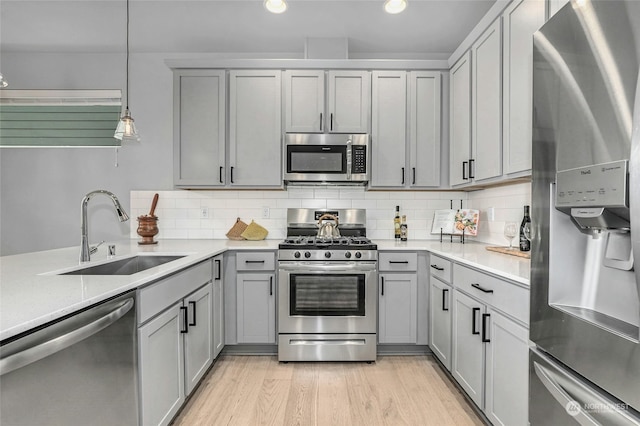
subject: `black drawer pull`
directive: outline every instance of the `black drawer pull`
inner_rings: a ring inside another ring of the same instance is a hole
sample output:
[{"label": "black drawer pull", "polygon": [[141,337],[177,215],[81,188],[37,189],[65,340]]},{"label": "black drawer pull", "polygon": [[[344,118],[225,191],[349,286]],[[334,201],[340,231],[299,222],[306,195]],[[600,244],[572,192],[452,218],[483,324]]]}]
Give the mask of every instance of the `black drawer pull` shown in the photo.
[{"label": "black drawer pull", "polygon": [[179,308],[182,311],[183,315],[183,324],[184,328],[180,330],[180,333],[185,334],[183,333],[188,333],[188,308],[183,306]]},{"label": "black drawer pull", "polygon": [[412,169],[412,175],[413,173],[412,180],[412,184],[416,185],[416,169],[414,166]]},{"label": "black drawer pull", "polygon": [[251,264],[253,263],[257,263],[264,264],[265,262],[265,260],[245,260],[245,263]]},{"label": "black drawer pull", "polygon": [[480,308],[472,308],[472,334],[474,335],[478,335],[481,333],[475,329],[477,325],[476,320],[477,316],[476,313],[480,311]]},{"label": "black drawer pull", "polygon": [[486,289],[482,287],[478,284],[476,283],[472,283],[471,286],[485,293],[493,293],[493,290],[491,289]]},{"label": "black drawer pull", "polygon": [[408,261],[389,261],[390,264],[407,264],[410,262]]},{"label": "black drawer pull", "polygon": [[271,275],[269,279],[270,283],[270,288],[269,286],[270,292],[270,296],[274,295],[273,294],[273,278]]},{"label": "black drawer pull", "polygon": [[234,183],[233,173],[234,169],[234,168],[232,165],[230,168],[230,182],[233,183]]},{"label": "black drawer pull", "polygon": [[475,176],[476,175],[472,174],[472,169],[474,169],[473,165],[475,161],[474,159],[470,159],[469,162],[469,178],[474,180]]},{"label": "black drawer pull", "polygon": [[384,277],[381,277],[381,296],[384,296]]},{"label": "black drawer pull", "polygon": [[404,185],[405,183],[405,169],[404,167],[400,168],[402,169],[402,180],[401,184]]},{"label": "black drawer pull", "polygon": [[440,267],[435,264],[431,264],[430,267],[435,269],[439,271],[444,271],[444,268]]},{"label": "black drawer pull", "polygon": [[449,311],[449,308],[447,307],[446,306],[447,295],[449,290],[447,289],[442,289],[442,310],[445,311]]},{"label": "black drawer pull", "polygon": [[466,175],[466,171],[468,162],[467,161],[463,161],[462,168],[462,179],[464,180],[468,180],[468,177]]},{"label": "black drawer pull", "polygon": [[196,302],[194,301],[189,301],[189,305],[193,306],[192,307],[192,314],[193,322],[191,322],[187,325],[192,326],[196,326]]},{"label": "black drawer pull", "polygon": [[219,171],[219,182],[222,183],[223,183],[223,166],[220,166]]},{"label": "black drawer pull", "polygon": [[487,324],[486,319],[490,317],[490,314],[483,314],[482,317],[482,342],[485,343],[489,343],[491,338],[487,338]]}]

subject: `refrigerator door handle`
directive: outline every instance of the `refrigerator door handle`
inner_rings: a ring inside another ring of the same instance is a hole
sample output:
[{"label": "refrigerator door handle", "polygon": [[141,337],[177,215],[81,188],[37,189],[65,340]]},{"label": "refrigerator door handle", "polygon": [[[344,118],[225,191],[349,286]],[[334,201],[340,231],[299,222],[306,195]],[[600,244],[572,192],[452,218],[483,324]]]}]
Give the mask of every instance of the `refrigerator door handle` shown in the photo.
[{"label": "refrigerator door handle", "polygon": [[565,391],[560,383],[552,377],[552,373],[536,362],[533,362],[536,374],[546,388],[558,403],[567,409],[576,410],[576,413],[570,413],[579,424],[583,426],[597,426],[601,424],[598,422],[583,409],[584,404],[577,401],[573,398]]},{"label": "refrigerator door handle", "polygon": [[[633,110],[633,117],[629,165],[629,217],[632,230],[638,230],[638,216],[636,215],[640,214],[640,185],[637,184],[640,182],[640,75],[639,73],[636,85],[635,98]],[[633,261],[640,260],[640,233],[636,232],[631,232],[632,248]],[[637,286],[639,302],[640,302],[640,267],[634,266]]]}]

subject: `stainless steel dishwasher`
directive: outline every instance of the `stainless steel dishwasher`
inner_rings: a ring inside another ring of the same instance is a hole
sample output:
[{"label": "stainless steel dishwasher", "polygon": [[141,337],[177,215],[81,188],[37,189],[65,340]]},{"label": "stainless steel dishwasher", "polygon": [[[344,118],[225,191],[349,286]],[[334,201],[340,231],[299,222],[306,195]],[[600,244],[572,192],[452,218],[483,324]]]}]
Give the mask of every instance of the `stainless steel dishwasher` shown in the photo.
[{"label": "stainless steel dishwasher", "polygon": [[138,425],[136,302],[135,292],[128,292],[22,336],[3,342],[0,346],[0,424],[4,426],[25,425]]}]

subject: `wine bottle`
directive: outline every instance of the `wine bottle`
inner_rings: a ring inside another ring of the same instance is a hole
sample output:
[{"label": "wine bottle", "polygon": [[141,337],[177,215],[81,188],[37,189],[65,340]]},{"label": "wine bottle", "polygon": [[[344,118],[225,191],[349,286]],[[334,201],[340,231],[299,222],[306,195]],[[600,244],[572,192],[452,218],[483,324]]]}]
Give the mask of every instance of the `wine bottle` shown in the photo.
[{"label": "wine bottle", "polygon": [[394,221],[394,235],[396,240],[399,240],[401,236],[400,228],[401,226],[399,210],[399,206],[396,206]]},{"label": "wine bottle", "polygon": [[530,215],[530,209],[528,205],[524,205],[524,216],[520,226],[519,235],[519,245],[520,251],[526,252],[530,251],[530,242],[527,238],[524,231],[526,224],[531,222]]},{"label": "wine bottle", "polygon": [[407,241],[408,237],[408,229],[406,221],[406,215],[402,215],[402,219],[400,227],[400,232],[401,236],[400,237],[401,241]]}]

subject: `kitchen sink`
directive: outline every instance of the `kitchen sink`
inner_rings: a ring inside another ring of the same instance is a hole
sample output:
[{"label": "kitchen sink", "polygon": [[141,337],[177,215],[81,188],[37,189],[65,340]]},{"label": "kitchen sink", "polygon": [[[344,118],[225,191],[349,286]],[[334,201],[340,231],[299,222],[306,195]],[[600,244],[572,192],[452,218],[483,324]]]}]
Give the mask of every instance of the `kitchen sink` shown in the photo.
[{"label": "kitchen sink", "polygon": [[59,275],[130,275],[185,257],[185,255],[139,255],[110,262],[66,272]]}]

